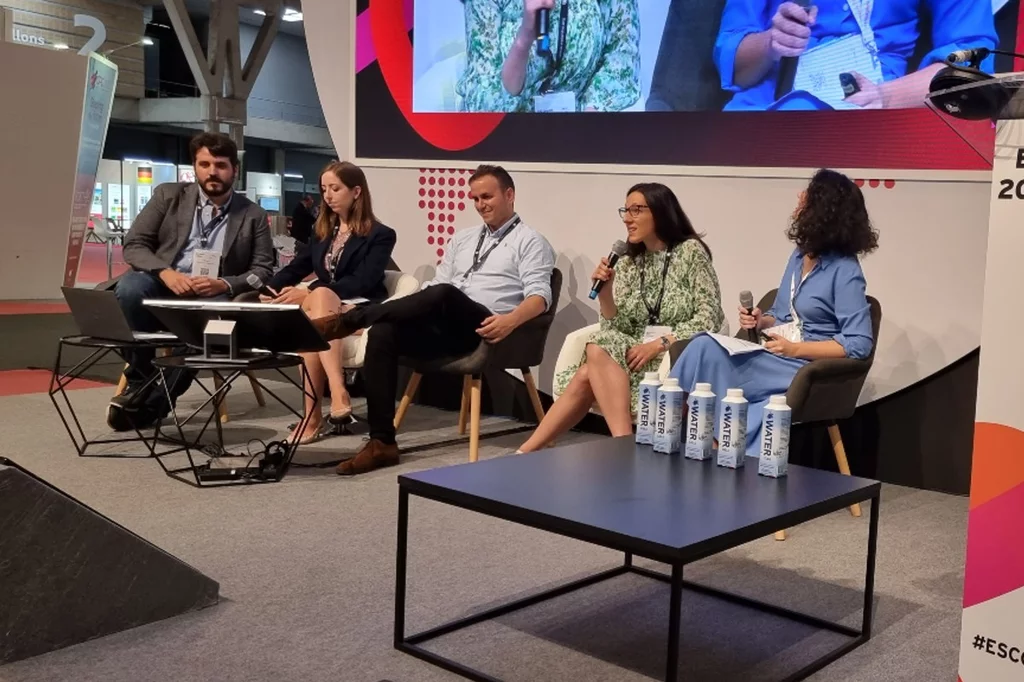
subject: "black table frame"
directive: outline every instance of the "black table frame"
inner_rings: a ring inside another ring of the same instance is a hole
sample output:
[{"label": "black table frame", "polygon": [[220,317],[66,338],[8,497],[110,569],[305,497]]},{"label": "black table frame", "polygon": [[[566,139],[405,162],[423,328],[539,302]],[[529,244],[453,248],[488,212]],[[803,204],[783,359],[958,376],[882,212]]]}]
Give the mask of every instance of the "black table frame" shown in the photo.
[{"label": "black table frame", "polygon": [[[669,583],[671,587],[665,681],[674,682],[678,679],[682,591],[687,589],[771,614],[848,636],[851,640],[786,677],[782,682],[803,680],[868,641],[871,634],[881,484],[837,497],[719,537],[697,550],[670,554],[652,547],[639,539],[586,528],[573,522],[524,509],[510,513],[487,501],[452,491],[448,494],[437,494],[431,487],[399,476],[394,648],[469,679],[479,682],[501,682],[496,678],[426,649],[421,644],[442,636],[624,574],[633,573]],[[410,494],[622,552],[625,558],[622,565],[567,584],[408,636],[405,627],[409,500]],[[871,501],[862,622],[859,629],[683,579],[683,569],[685,565],[768,535],[782,528],[787,528],[846,508],[855,503]],[[671,565],[671,574],[660,573],[632,564],[635,555]]]},{"label": "black table frame", "polygon": [[[198,488],[223,487],[279,482],[286,473],[299,446],[298,438],[288,439],[284,463],[277,478],[249,477],[236,480],[216,481],[203,481],[198,472],[203,465],[196,462],[193,451],[200,449],[202,439],[211,424],[215,424],[217,435],[217,445],[221,453],[225,452],[220,414],[221,404],[235,381],[253,371],[274,371],[300,390],[303,400],[303,412],[299,412],[253,375],[248,375],[253,382],[299,419],[299,433],[303,433],[313,414],[304,415],[304,399],[309,397],[315,400],[315,395],[306,389],[312,383],[302,356],[288,354],[271,356],[252,362],[243,361],[229,362],[198,362],[194,364],[185,362],[185,355],[154,359],[154,365],[158,370],[161,384],[170,404],[174,404],[165,376],[169,370],[190,369],[196,371],[195,383],[207,394],[206,400],[181,420],[175,407],[171,413],[178,436],[169,438],[161,435],[161,425],[157,425],[155,439],[169,440],[179,446],[154,455],[167,476]],[[212,408],[202,427],[191,441],[186,437],[183,428],[208,407]],[[188,466],[171,468],[162,460],[165,456],[184,452],[189,462]],[[211,392],[200,379],[200,371],[208,371],[221,382]],[[300,367],[300,378],[298,383],[283,370]],[[247,453],[251,460],[258,459],[260,452],[253,457]]]},{"label": "black table frame", "polygon": [[[127,364],[126,352],[143,349],[178,348],[185,345],[178,341],[165,339],[133,342],[101,339],[79,335],[59,338],[58,348],[50,383],[48,394],[79,456],[119,459],[132,459],[158,457],[156,450],[158,439],[155,434],[144,434],[140,429],[133,427],[134,434],[120,437],[91,439],[87,437],[65,388],[76,380],[81,379],[82,375],[111,353],[115,354]],[[93,445],[141,442],[147,451],[141,454],[109,453],[99,454],[88,454],[88,448]],[[67,346],[92,350],[87,356],[65,372],[62,368],[64,350]],[[160,377],[155,371],[150,378],[138,390],[146,392]],[[58,400],[58,396],[63,400],[63,406]]]}]

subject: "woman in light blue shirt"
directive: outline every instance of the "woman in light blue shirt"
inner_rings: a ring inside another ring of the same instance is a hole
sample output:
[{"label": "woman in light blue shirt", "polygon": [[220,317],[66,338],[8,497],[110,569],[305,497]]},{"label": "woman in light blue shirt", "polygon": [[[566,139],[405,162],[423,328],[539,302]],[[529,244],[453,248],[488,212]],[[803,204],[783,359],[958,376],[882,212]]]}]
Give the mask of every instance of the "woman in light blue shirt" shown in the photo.
[{"label": "woman in light blue shirt", "polygon": [[670,372],[685,390],[692,391],[698,382],[709,382],[717,395],[724,396],[728,388],[742,388],[749,404],[747,442],[747,456],[755,456],[763,408],[772,394],[784,394],[799,369],[810,360],[833,358],[865,359],[871,355],[873,340],[870,310],[865,291],[866,285],[858,257],[877,248],[877,232],[872,228],[861,191],[848,177],[835,171],[821,170],[814,176],[803,195],[787,235],[797,246],[787,263],[773,306],[767,311],[740,309],[740,326],[745,329],[763,330],[772,339],[764,344],[767,351],[730,355],[709,335],[694,336]]},{"label": "woman in light blue shirt", "polygon": [[[977,47],[997,48],[997,39],[991,2],[984,0],[817,0],[807,10],[791,0],[726,0],[714,55],[724,89],[735,94],[725,110],[764,110],[775,103],[780,58],[804,56],[810,51],[847,38],[847,44],[821,60],[827,72],[816,80],[819,95],[839,90],[842,99],[839,77],[844,71],[852,74],[860,91],[843,100],[848,104],[864,108],[905,108],[922,106],[931,80],[951,51]],[[913,73],[907,73],[919,39],[922,8],[928,11],[931,29],[929,50]],[[816,108],[805,99],[791,99],[785,108]],[[869,74],[863,56],[875,54],[866,61],[876,69]],[[991,71],[990,60],[981,66]],[[852,57],[860,52],[862,59]],[[862,65],[856,68],[851,60]]]}]

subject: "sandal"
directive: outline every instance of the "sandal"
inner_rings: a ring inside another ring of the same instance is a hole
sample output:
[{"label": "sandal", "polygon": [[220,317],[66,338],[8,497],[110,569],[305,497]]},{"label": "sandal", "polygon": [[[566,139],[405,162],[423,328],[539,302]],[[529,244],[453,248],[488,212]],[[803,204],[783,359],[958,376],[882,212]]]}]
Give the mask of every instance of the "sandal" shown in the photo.
[{"label": "sandal", "polygon": [[[307,445],[315,442],[319,440],[323,437],[324,433],[323,424],[311,434],[308,434],[298,440],[298,445]],[[294,431],[300,424],[295,424],[289,427],[291,431],[287,439],[287,442],[292,442],[294,438]]]},{"label": "sandal", "polygon": [[325,420],[330,424],[336,426],[342,426],[350,424],[355,421],[351,406],[345,411],[336,413],[331,412]]}]

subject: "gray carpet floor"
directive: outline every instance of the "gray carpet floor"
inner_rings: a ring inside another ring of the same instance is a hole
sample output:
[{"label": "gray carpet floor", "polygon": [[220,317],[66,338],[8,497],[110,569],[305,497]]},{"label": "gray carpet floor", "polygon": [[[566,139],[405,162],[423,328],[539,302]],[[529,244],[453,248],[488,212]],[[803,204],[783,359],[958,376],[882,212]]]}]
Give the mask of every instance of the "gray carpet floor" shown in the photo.
[{"label": "gray carpet floor", "polygon": [[[1,667],[0,681],[258,681],[426,682],[462,679],[392,649],[397,474],[466,461],[465,443],[415,451],[398,467],[346,480],[323,468],[294,469],[280,484],[202,491],[167,478],[154,460],[77,458],[45,394],[0,398],[0,455],[9,457],[220,582],[222,602],[213,607]],[[956,680],[967,499],[886,485],[882,499],[874,639],[811,678],[816,681],[871,682]],[[668,586],[641,577],[624,576],[434,641],[431,647],[497,677],[519,681],[630,681],[661,677],[666,646]],[[408,625],[413,632],[619,564],[620,554],[428,501],[412,499],[410,523]],[[859,620],[868,522],[841,512],[792,529],[786,543],[765,538],[687,567],[686,577],[855,625]],[[742,681],[779,680],[845,639],[687,592],[683,598],[682,655],[684,680]],[[257,408],[247,386],[232,392],[226,438],[243,446],[250,437],[281,437],[290,418],[280,407]],[[455,436],[455,414],[414,407],[399,441],[413,447]],[[358,448],[360,436],[344,436],[311,445],[298,459],[307,462],[325,461]],[[99,430],[109,389],[88,389],[72,395],[86,423]],[[525,437],[514,434],[482,441],[482,458],[508,455]],[[491,418],[484,431],[508,428],[508,421]],[[596,436],[570,434],[560,444],[585,441]],[[194,390],[182,404],[197,404]]]}]

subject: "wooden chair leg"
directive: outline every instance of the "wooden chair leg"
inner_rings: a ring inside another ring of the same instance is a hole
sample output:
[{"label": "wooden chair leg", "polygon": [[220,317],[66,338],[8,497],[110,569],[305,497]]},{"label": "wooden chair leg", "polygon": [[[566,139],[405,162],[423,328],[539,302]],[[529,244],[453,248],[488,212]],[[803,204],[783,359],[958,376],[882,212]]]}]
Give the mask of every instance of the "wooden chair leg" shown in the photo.
[{"label": "wooden chair leg", "polygon": [[[114,396],[118,396],[122,395],[127,387],[128,381],[124,370],[120,376],[119,380]],[[127,370],[128,364],[125,365],[125,370]]]},{"label": "wooden chair leg", "polygon": [[262,389],[252,373],[248,372],[246,374],[251,386],[259,407],[266,407],[266,402]]},{"label": "wooden chair leg", "polygon": [[526,388],[533,406],[538,422],[542,421],[545,415],[542,403],[530,368],[522,368],[521,370]]},{"label": "wooden chair leg", "polygon": [[[833,424],[828,427],[828,431],[839,469],[842,474],[849,476],[851,473],[840,431],[837,425]],[[853,505],[849,508],[851,513],[855,517],[861,517],[861,509],[859,503]]]},{"label": "wooden chair leg", "polygon": [[[222,395],[216,403],[221,423],[227,423],[229,420],[226,401],[226,395]],[[213,373],[215,390],[219,391],[223,384],[223,378],[218,371]]]},{"label": "wooden chair leg", "polygon": [[460,409],[460,413],[458,425],[458,432],[460,436],[465,435],[469,414],[471,383],[471,375],[464,375]]},{"label": "wooden chair leg", "polygon": [[774,537],[776,541],[785,541],[787,536],[785,530],[782,530],[775,532]]},{"label": "wooden chair leg", "polygon": [[477,462],[479,454],[480,422],[481,417],[480,413],[481,409],[481,390],[482,380],[480,376],[473,376],[471,380],[470,389],[470,462]]},{"label": "wooden chair leg", "polygon": [[396,413],[394,420],[394,426],[396,430],[399,428],[418,388],[422,375],[414,371],[410,378]]}]

